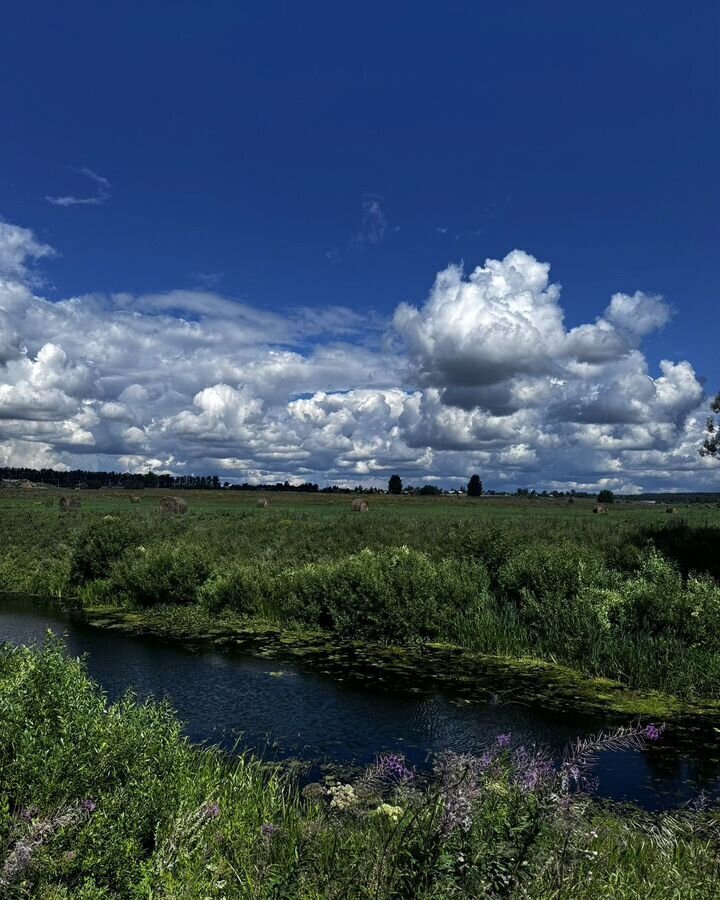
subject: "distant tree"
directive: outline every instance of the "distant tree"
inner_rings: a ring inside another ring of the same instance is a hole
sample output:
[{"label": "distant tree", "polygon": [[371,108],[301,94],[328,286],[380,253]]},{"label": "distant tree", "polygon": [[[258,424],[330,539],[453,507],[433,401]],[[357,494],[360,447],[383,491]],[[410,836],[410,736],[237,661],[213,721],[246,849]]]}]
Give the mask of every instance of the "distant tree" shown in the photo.
[{"label": "distant tree", "polygon": [[615,499],[612,491],[607,489],[603,489],[598,493],[597,498],[597,502],[601,504],[608,504],[613,503]]},{"label": "distant tree", "polygon": [[473,474],[468,482],[467,491],[468,496],[473,497],[478,497],[482,495],[483,491],[483,486],[478,474]]},{"label": "distant tree", "polygon": [[388,484],[388,492],[391,494],[402,494],[402,480],[400,476],[395,474],[390,477]]},{"label": "distant tree", "polygon": [[720,393],[718,393],[712,402],[710,407],[713,415],[709,416],[707,420],[706,428],[708,435],[699,451],[701,456],[705,456],[720,457]]},{"label": "distant tree", "polygon": [[433,485],[424,485],[416,492],[418,495],[425,496],[437,496],[442,494],[442,490],[438,487]]}]

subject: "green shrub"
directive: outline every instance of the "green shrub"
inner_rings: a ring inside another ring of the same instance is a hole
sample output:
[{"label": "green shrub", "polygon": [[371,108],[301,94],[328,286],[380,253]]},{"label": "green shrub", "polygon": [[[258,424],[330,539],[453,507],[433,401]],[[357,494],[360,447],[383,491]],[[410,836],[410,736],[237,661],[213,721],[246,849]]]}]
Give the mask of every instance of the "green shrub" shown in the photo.
[{"label": "green shrub", "polygon": [[523,610],[525,617],[537,624],[551,611],[562,612],[578,595],[585,587],[603,587],[613,585],[612,574],[605,567],[601,558],[585,548],[568,542],[554,544],[534,543],[517,550],[501,568],[498,574],[499,588],[505,597],[515,602]]},{"label": "green shrub", "polygon": [[482,563],[487,569],[492,579],[495,580],[500,570],[517,547],[520,535],[513,532],[510,528],[496,525],[474,526],[469,527],[464,523],[454,529],[454,535],[451,541],[451,550],[453,555],[459,558],[473,560]]},{"label": "green shrub", "polygon": [[331,629],[342,636],[399,643],[424,640],[449,639],[449,632],[489,601],[487,572],[480,563],[464,563],[451,559],[435,561],[425,554],[408,548],[396,548],[377,551],[368,550],[330,562],[314,563],[273,574],[252,566],[238,566],[211,579],[203,590],[203,600],[208,608],[216,610],[226,606],[244,613],[268,615],[283,620],[294,620],[306,625]]},{"label": "green shrub", "polygon": [[479,564],[462,564],[453,560],[434,561],[425,554],[405,547],[374,552],[367,550],[332,563],[311,565],[282,573],[277,580],[276,597],[289,600],[295,615],[306,621],[330,628],[343,636],[400,643],[423,640],[436,640],[446,635],[448,621],[458,612],[470,615],[476,607],[488,602],[488,580],[486,570]]},{"label": "green shrub", "polygon": [[113,565],[128,549],[141,543],[141,530],[137,523],[127,519],[108,516],[85,524],[78,532],[73,543],[70,558],[70,582],[75,585],[81,585],[91,580],[107,578]]},{"label": "green shrub", "polygon": [[234,564],[229,567],[223,567],[222,571],[214,573],[203,586],[200,595],[201,602],[209,611],[214,612],[226,608],[248,615],[267,615],[273,605],[275,581],[272,575],[265,568],[255,565]]},{"label": "green shrub", "polygon": [[150,548],[138,547],[127,552],[115,565],[109,578],[105,583],[103,591],[107,598],[121,604],[148,606],[156,604],[191,603],[198,600],[202,586],[210,574],[210,566],[200,549],[192,545],[178,545],[160,544]]},{"label": "green shrub", "polygon": [[720,648],[720,586],[708,576],[690,577],[686,582],[676,567],[653,549],[646,554],[639,572],[623,585],[623,592],[628,609],[632,611],[636,626],[657,634],[669,633],[687,643],[693,645]]}]

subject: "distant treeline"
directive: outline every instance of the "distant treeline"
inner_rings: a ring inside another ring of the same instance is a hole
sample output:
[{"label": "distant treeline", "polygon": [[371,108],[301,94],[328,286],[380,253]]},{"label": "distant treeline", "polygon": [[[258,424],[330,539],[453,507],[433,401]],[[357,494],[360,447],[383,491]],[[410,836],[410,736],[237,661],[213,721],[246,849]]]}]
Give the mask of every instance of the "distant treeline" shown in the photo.
[{"label": "distant treeline", "polygon": [[[210,490],[259,491],[338,494],[363,493],[387,493],[381,489],[358,485],[352,488],[333,485],[320,488],[317,483],[306,482],[295,486],[287,481],[268,484],[236,484],[221,480],[217,475],[207,476],[117,472],[81,470],[63,471],[22,467],[0,467],[0,481],[26,481],[66,489],[106,489],[113,488],[137,491],[147,488],[168,488],[178,490]],[[649,500],[682,504],[720,502],[720,492],[685,492],[681,493],[645,493],[641,495],[620,495],[616,498],[628,501]],[[596,494],[580,491],[538,491],[526,488],[518,488],[515,492],[487,490],[485,496],[514,496],[533,499],[540,498],[594,498]],[[426,495],[440,495],[446,492],[434,485],[425,485],[421,487],[405,487],[403,493]]]},{"label": "distant treeline", "polygon": [[[49,469],[37,469],[22,467],[0,467],[0,480],[11,481],[26,481],[66,489],[100,489],[117,488],[137,491],[147,488],[170,488],[180,490],[217,490],[224,489],[246,491],[275,491],[313,493],[351,493],[366,490],[359,486],[353,489],[334,486],[322,488],[317,484],[308,482],[298,485],[291,484],[287,481],[270,484],[232,484],[228,481],[222,482],[217,475],[207,476],[184,475],[174,476],[169,474],[113,472],[82,470],[60,471]],[[367,489],[372,494],[375,489]]]}]

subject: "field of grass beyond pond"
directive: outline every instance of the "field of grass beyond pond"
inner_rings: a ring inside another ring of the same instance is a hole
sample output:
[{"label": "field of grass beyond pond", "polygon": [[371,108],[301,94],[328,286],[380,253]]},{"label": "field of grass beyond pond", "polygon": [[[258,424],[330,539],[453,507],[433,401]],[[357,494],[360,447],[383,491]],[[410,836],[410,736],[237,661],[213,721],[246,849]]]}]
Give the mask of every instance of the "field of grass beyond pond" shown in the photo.
[{"label": "field of grass beyond pond", "polygon": [[185,515],[162,516],[158,509],[161,491],[145,491],[135,504],[124,491],[79,491],[82,507],[77,513],[60,513],[53,491],[0,492],[0,590],[52,595],[79,606],[142,609],[196,607],[205,619],[230,614],[248,622],[321,632],[339,638],[403,646],[436,643],[453,644],[479,654],[536,658],[569,666],[586,675],[609,677],[637,690],[658,690],[688,699],[720,699],[720,509],[696,503],[668,516],[664,507],[614,504],[607,515],[594,515],[589,501],[431,498],[371,496],[369,513],[351,512],[351,495],[270,494],[270,507],[260,508],[256,492],[186,492],[189,509]]},{"label": "field of grass beyond pond", "polygon": [[447,753],[436,759],[433,774],[421,778],[398,756],[386,756],[350,781],[298,785],[290,773],[246,755],[231,759],[214,750],[199,750],[182,738],[180,726],[169,707],[126,698],[110,706],[78,661],[68,659],[58,638],[40,649],[0,647],[0,897],[57,900],[248,898],[323,900],[347,898],[450,900],[471,897],[612,900],[711,900],[720,888],[720,833],[716,810],[686,809],[670,814],[623,813],[594,804],[582,792],[592,755],[606,748],[640,746],[663,738],[655,726],[624,730],[572,747],[560,763],[516,746],[509,735],[498,735],[480,758]]}]

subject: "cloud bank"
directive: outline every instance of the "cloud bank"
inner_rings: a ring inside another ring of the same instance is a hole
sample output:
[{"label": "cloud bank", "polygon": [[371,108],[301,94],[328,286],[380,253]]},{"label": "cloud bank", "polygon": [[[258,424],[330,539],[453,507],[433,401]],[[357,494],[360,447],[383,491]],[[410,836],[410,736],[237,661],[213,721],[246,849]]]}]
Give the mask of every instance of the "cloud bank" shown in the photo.
[{"label": "cloud bank", "polygon": [[51,302],[40,294],[32,264],[53,253],[26,228],[0,223],[0,464],[206,473],[230,480],[311,480],[323,483],[384,485],[396,470],[408,481],[457,485],[475,470],[497,490],[519,486],[597,488],[634,492],[641,489],[718,488],[718,464],[698,456],[704,424],[703,389],[689,361],[662,360],[654,372],[642,350],[643,339],[669,322],[671,311],[661,296],[615,293],[595,321],[572,328],[565,327],[560,286],[551,282],[548,265],[517,249],[468,273],[453,265],[439,273],[423,305],[400,304],[389,322],[339,306],[269,312],[209,290],[173,290],[158,294],[94,294]]}]

